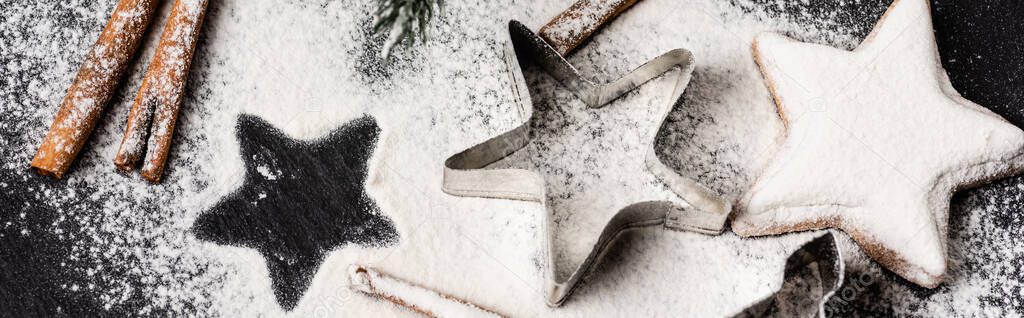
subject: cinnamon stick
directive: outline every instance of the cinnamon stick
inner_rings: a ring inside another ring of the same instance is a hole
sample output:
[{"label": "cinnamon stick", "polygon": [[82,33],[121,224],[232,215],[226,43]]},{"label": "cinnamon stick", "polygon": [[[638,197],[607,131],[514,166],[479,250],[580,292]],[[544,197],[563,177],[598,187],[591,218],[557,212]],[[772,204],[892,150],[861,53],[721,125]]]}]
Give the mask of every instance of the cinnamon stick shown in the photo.
[{"label": "cinnamon stick", "polygon": [[353,265],[348,268],[350,288],[391,302],[399,306],[405,307],[428,317],[504,317],[496,312],[458,298],[423,287],[394,277],[383,273],[377,270],[359,265]]},{"label": "cinnamon stick", "polygon": [[102,112],[106,107],[119,81],[123,76],[131,59],[135,54],[156,9],[157,0],[123,0],[118,3],[105,28],[83,62],[74,81],[68,90],[56,115],[47,135],[39,147],[31,163],[31,167],[40,174],[62,178],[78,155],[94,129]]},{"label": "cinnamon stick", "polygon": [[149,66],[141,87],[129,115],[124,136],[114,162],[119,169],[127,171],[134,167],[146,152],[145,162],[140,173],[147,180],[156,183],[161,179],[170,148],[179,109],[183,100],[184,92],[197,40],[205,15],[208,0],[177,0],[163,32],[153,60]]},{"label": "cinnamon stick", "polygon": [[590,37],[593,33],[638,2],[640,0],[579,0],[553,19],[539,30],[539,35],[561,55],[566,56],[574,50],[583,42]]}]

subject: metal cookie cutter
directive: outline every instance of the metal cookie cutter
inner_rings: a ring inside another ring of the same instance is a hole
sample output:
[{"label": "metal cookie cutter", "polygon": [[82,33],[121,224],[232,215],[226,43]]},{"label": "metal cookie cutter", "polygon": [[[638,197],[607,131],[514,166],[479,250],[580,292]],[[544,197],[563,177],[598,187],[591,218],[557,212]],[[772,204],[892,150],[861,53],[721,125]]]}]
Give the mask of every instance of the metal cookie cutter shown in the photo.
[{"label": "metal cookie cutter", "polygon": [[[532,118],[533,107],[520,65],[531,63],[538,65],[592,108],[599,108],[643,84],[676,68],[681,69],[668,102],[661,106],[660,114],[663,119],[680,98],[690,79],[694,64],[692,54],[684,49],[674,49],[648,62],[621,78],[606,84],[597,84],[582,77],[563,55],[574,48],[598,28],[632,5],[637,0],[580,0],[541,29],[540,37],[518,21],[510,21],[508,38],[505,45],[505,60],[515,99],[523,118]],[[547,303],[551,306],[560,306],[604,255],[607,249],[624,231],[635,228],[663,224],[668,228],[716,235],[722,231],[732,206],[709,189],[691,179],[680,175],[664,165],[654,153],[654,140],[652,136],[645,160],[646,167],[691,207],[685,207],[668,201],[652,201],[636,203],[621,209],[608,222],[588,256],[565,281],[558,281],[553,252],[552,222],[550,213],[545,213],[541,231],[545,238],[546,282]],[[452,156],[445,161],[443,187],[444,192],[458,196],[532,201],[547,205],[544,182],[539,173],[518,169],[484,169],[489,165],[525,147],[530,142],[530,124],[528,120],[516,128]]]},{"label": "metal cookie cutter", "polygon": [[785,268],[783,283],[779,290],[754,304],[734,316],[734,318],[757,317],[826,317],[825,306],[828,300],[833,296],[843,283],[845,264],[836,244],[835,236],[831,231],[808,242],[788,257]]}]

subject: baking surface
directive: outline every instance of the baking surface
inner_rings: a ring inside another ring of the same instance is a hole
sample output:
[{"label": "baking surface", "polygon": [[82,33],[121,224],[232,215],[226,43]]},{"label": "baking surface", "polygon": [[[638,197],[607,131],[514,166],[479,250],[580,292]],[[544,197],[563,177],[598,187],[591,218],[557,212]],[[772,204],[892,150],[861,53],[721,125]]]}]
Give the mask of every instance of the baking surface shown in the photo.
[{"label": "baking surface", "polygon": [[[372,5],[327,1],[223,0],[210,3],[164,183],[153,187],[136,176],[117,173],[111,161],[124,128],[124,120],[159,34],[151,31],[137,62],[66,180],[54,181],[29,173],[27,166],[79,64],[101,29],[116,1],[12,1],[0,3],[0,209],[0,308],[16,316],[48,314],[82,315],[297,316],[411,316],[415,313],[349,290],[345,271],[351,263],[363,263],[511,316],[720,316],[732,314],[779,287],[784,259],[812,233],[743,240],[730,233],[715,237],[650,228],[633,232],[615,246],[609,258],[562,308],[546,308],[540,290],[538,206],[529,203],[452,197],[440,192],[441,161],[449,155],[517,125],[520,120],[508,99],[500,37],[509,18],[516,18],[535,28],[569,5],[569,1],[450,2],[426,45],[396,48],[394,60],[381,64],[374,57],[383,39],[370,33]],[[749,39],[761,31],[779,31],[802,40],[849,48],[860,41],[889,3],[877,0],[804,2],[775,0],[693,1],[645,0],[615,21],[568,60],[595,79],[608,80],[667,50],[682,46],[695,52],[697,67],[689,89],[659,133],[658,153],[673,168],[699,178],[732,199],[743,191],[773,148],[782,128],[749,56]],[[221,245],[196,238],[193,223],[223,199],[243,186],[247,171],[235,133],[241,114],[255,115],[296,140],[316,140],[365,115],[380,125],[380,137],[367,163],[366,192],[397,229],[397,244],[342,244],[327,252],[294,309],[287,313],[277,302],[265,259],[253,249]],[[826,307],[831,313],[870,316],[904,315],[1023,316],[1024,249],[1017,242],[1024,232],[1024,177],[1014,177],[955,195],[950,210],[949,278],[935,290],[919,288],[878,267],[841,233],[840,241],[847,264],[846,283]],[[933,19],[941,57],[955,87],[963,96],[1024,127],[1024,20],[1024,3],[933,0]],[[538,143],[502,164],[535,167],[557,191],[552,205],[574,211],[624,203],[632,198],[579,195],[626,184],[651,185],[652,181],[614,175],[620,182],[609,182],[604,165],[590,165],[587,154],[554,141]],[[629,144],[630,131],[659,119],[619,114],[595,123],[579,102],[539,72],[527,73],[535,103],[552,125],[537,128],[557,135],[578,129]],[[658,102],[667,83],[655,81],[617,102],[621,108]],[[570,247],[577,242],[570,233],[562,244]]]}]

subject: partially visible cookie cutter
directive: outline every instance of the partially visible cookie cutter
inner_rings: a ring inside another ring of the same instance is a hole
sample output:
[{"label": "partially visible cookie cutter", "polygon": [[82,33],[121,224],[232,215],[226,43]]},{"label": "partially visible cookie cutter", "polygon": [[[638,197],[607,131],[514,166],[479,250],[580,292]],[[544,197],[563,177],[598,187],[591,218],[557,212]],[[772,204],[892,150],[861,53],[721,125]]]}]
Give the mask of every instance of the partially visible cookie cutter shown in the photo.
[{"label": "partially visible cookie cutter", "polygon": [[[597,84],[586,79],[557,51],[540,37],[520,22],[514,20],[509,22],[509,31],[504,50],[506,65],[513,84],[512,90],[522,118],[529,118],[523,124],[509,131],[454,155],[445,161],[443,187],[446,193],[457,196],[532,201],[547,205],[543,178],[535,172],[518,169],[484,169],[489,165],[526,146],[530,140],[530,120],[534,108],[519,63],[536,63],[575,94],[591,108],[600,108],[643,84],[676,68],[681,69],[668,102],[661,106],[660,112],[663,119],[680,98],[690,79],[694,66],[692,54],[684,49],[674,49],[648,62],[619,79],[607,84]],[[549,306],[560,306],[606,253],[608,247],[625,231],[634,228],[664,224],[667,228],[709,234],[721,234],[732,205],[706,187],[693,180],[678,174],[663,164],[654,151],[653,136],[645,160],[646,167],[671,190],[692,206],[686,207],[667,201],[653,201],[636,203],[622,209],[610,219],[591,252],[566,281],[558,281],[553,253],[552,222],[550,213],[545,213],[541,231],[545,239],[546,283],[547,302]]]},{"label": "partially visible cookie cutter", "polygon": [[844,279],[845,264],[838,249],[834,233],[831,231],[812,240],[801,247],[787,258],[783,283],[780,289],[735,315],[734,318],[757,317],[826,317],[826,303],[839,289]]}]

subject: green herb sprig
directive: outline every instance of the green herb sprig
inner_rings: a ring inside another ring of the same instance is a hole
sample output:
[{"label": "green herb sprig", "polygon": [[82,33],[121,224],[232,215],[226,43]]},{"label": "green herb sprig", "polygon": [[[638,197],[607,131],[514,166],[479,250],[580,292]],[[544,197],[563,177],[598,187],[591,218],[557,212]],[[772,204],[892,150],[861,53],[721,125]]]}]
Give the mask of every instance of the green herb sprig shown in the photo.
[{"label": "green herb sprig", "polygon": [[386,30],[390,31],[381,51],[381,59],[387,59],[396,45],[403,42],[409,45],[416,43],[417,38],[421,41],[427,41],[427,25],[444,6],[444,0],[380,0],[380,4],[375,13],[375,23],[373,27],[373,32],[379,34]]}]

